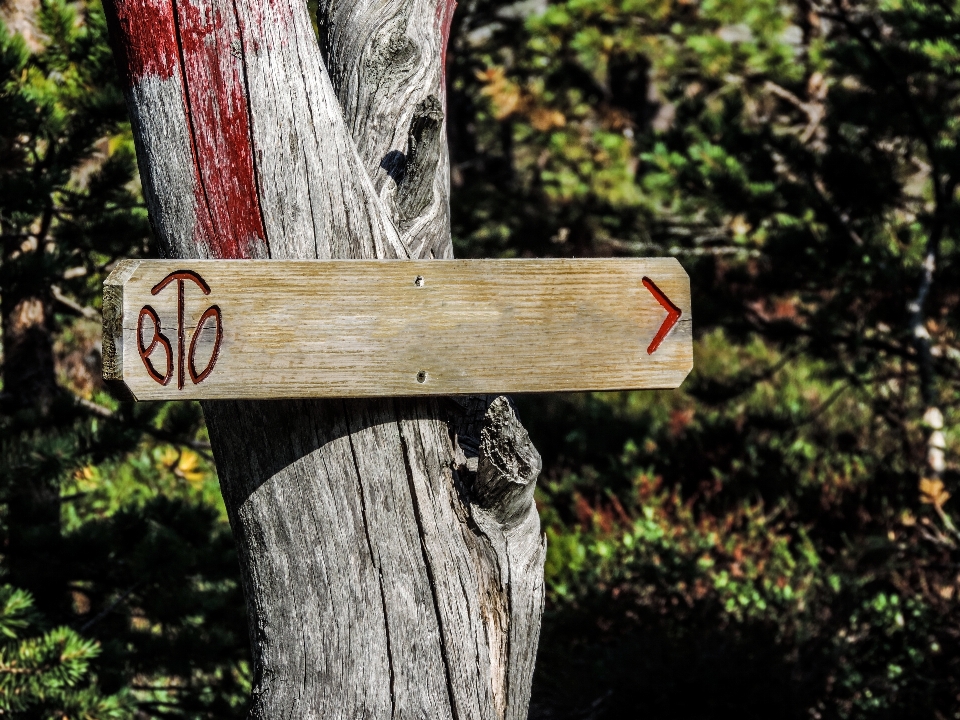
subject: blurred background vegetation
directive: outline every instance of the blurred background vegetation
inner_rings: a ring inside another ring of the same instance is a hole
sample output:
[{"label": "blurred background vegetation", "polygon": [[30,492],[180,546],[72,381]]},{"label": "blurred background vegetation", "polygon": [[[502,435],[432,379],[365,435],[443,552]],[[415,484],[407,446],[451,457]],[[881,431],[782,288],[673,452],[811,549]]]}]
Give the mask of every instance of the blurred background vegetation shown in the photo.
[{"label": "blurred background vegetation", "polygon": [[[679,391],[518,397],[521,414],[545,460],[537,497],[548,539],[547,603],[531,712],[533,719],[599,718],[960,718],[960,539],[950,495],[958,483],[960,239],[960,3],[950,0],[527,0],[517,3],[461,0],[449,48],[448,129],[452,159],[454,239],[459,257],[676,255],[693,278],[697,368]],[[236,561],[200,411],[195,404],[120,404],[99,381],[100,284],[116,259],[153,253],[129,129],[98,2],[2,0],[0,9],[0,277],[3,343],[0,443],[0,716],[22,718],[242,718],[251,675]]]}]

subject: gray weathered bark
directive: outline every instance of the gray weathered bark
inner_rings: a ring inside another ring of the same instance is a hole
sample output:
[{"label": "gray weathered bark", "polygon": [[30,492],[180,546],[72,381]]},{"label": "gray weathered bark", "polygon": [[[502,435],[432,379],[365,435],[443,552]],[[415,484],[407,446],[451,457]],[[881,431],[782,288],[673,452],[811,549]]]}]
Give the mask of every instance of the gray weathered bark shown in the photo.
[{"label": "gray weathered bark", "polygon": [[[506,398],[439,400],[209,402],[204,405],[225,500],[239,547],[255,670],[251,718],[526,718],[542,606],[544,545],[532,496],[540,459]],[[443,56],[453,3],[424,0],[324,0],[319,11],[323,58],[304,5],[285,0],[225,5],[189,0],[115,0],[106,2],[114,48],[124,77],[148,204],[162,255],[175,257],[353,258],[452,257],[448,213],[448,165],[444,128]]]}]

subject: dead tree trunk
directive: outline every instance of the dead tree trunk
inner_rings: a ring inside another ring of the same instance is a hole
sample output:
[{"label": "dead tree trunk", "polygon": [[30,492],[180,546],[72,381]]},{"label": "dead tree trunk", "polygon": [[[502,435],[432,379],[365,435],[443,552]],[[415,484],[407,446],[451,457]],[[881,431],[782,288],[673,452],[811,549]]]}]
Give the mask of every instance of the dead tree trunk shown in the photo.
[{"label": "dead tree trunk", "polygon": [[[205,407],[223,492],[239,548],[255,669],[251,718],[525,718],[542,610],[544,545],[532,496],[541,460],[505,398],[459,400],[208,402]],[[187,258],[451,258],[448,213],[448,163],[445,143],[443,58],[454,0],[325,0],[320,7],[321,54],[304,2],[239,0],[224,4],[198,0],[107,0],[107,15],[132,117],[144,190],[162,255]]]}]

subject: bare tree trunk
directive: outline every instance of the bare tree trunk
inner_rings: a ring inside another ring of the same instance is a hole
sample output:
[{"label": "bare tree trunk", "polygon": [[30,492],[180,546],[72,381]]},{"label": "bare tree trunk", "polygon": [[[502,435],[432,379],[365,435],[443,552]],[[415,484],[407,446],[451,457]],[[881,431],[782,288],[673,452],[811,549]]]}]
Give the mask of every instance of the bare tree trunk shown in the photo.
[{"label": "bare tree trunk", "polygon": [[[452,400],[209,402],[204,405],[225,500],[239,547],[255,668],[251,718],[526,718],[542,607],[544,546],[532,495],[541,460],[505,398]],[[448,165],[444,129],[443,58],[453,3],[445,0],[326,0],[320,6],[321,54],[304,4],[283,0],[226,4],[188,0],[115,0],[106,3],[114,49],[125,82],[146,198],[162,253],[169,257],[347,258],[452,257],[448,215]]]}]

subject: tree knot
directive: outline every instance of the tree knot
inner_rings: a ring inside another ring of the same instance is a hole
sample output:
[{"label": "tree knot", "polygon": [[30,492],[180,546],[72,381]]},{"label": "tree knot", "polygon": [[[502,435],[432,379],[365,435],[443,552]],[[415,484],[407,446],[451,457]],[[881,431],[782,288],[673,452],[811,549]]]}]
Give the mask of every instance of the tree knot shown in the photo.
[{"label": "tree knot", "polygon": [[398,186],[396,203],[401,229],[405,229],[432,204],[434,197],[433,187],[441,155],[442,133],[444,117],[442,105],[436,95],[430,95],[416,105],[408,134],[408,145],[405,161],[402,170],[394,170],[393,176],[398,179]]},{"label": "tree knot", "polygon": [[521,424],[511,403],[505,396],[499,396],[489,406],[484,416],[480,437],[477,473],[472,492],[474,502],[479,506],[493,513],[499,522],[509,527],[521,521],[533,505],[533,495],[536,480],[542,468],[542,461],[526,430]]}]

